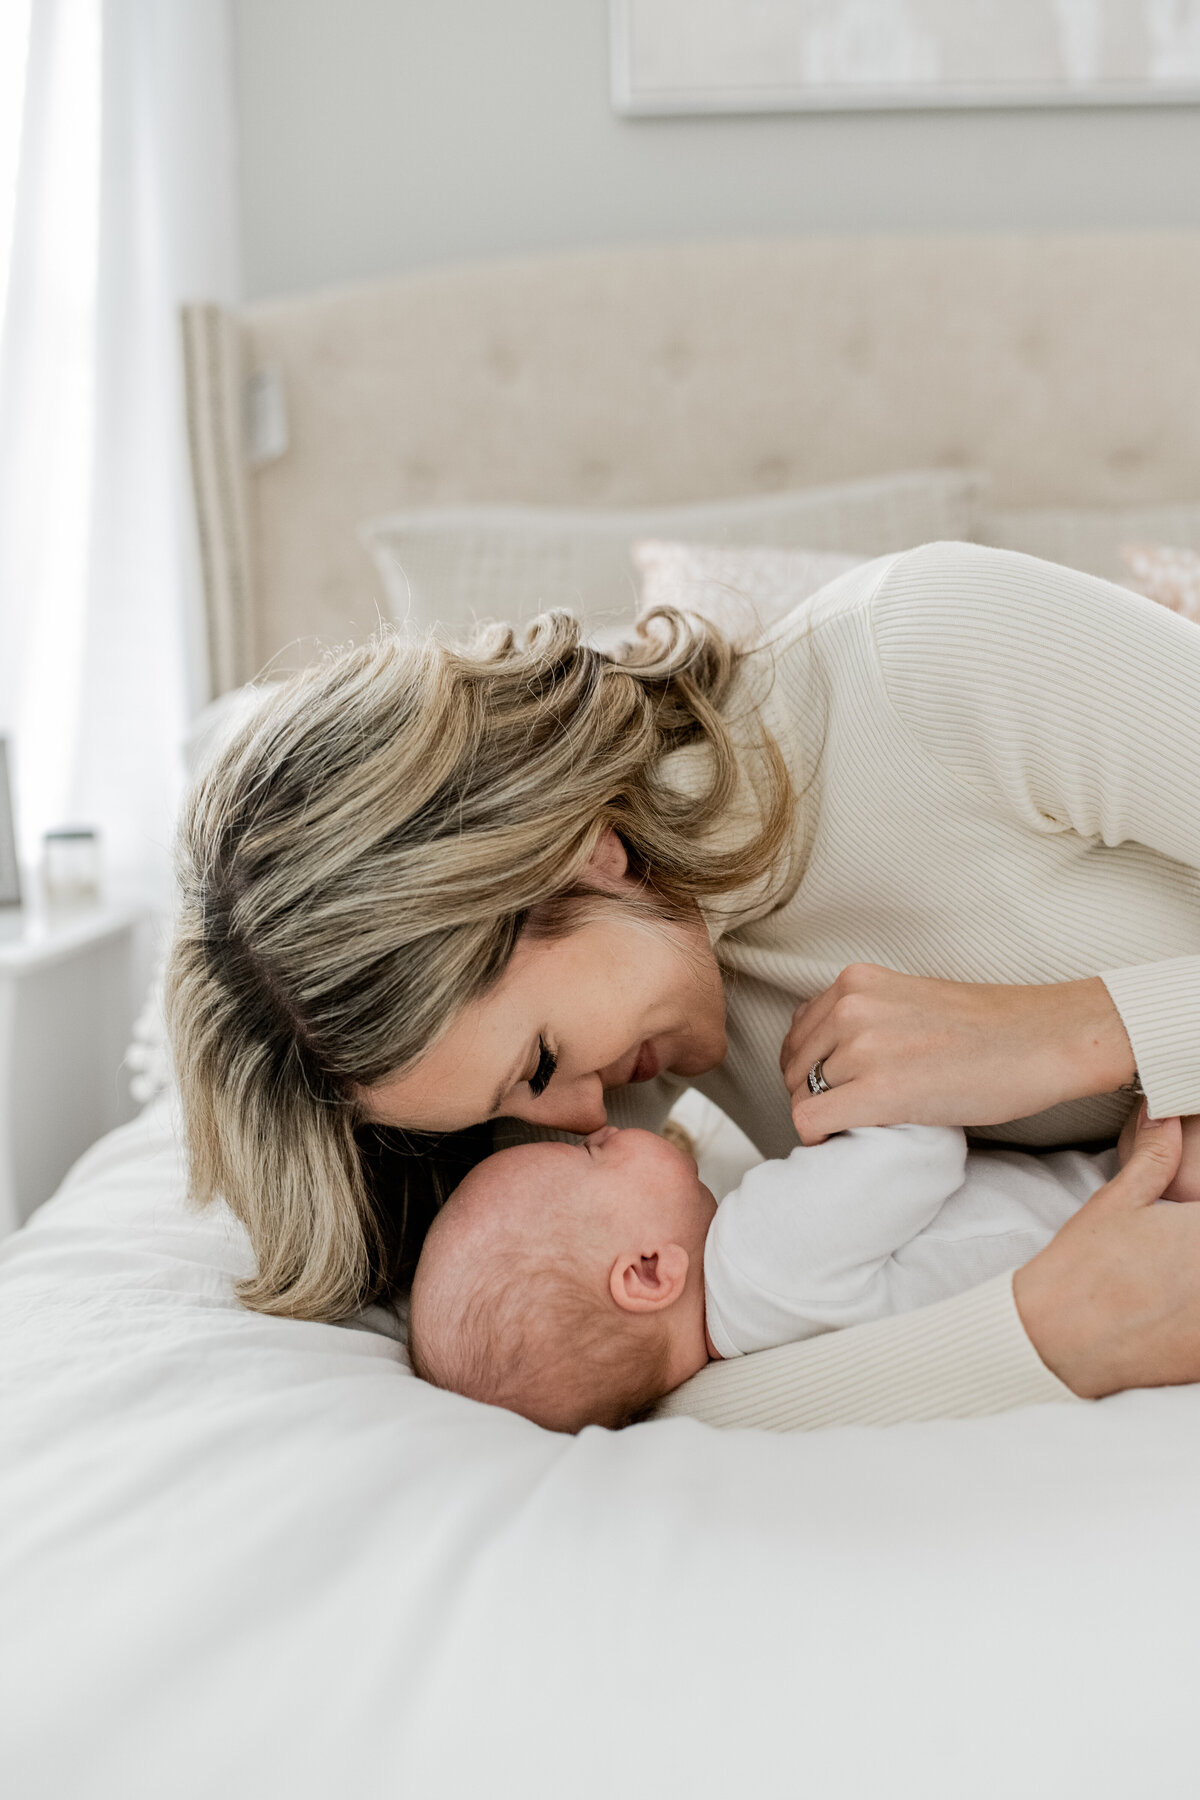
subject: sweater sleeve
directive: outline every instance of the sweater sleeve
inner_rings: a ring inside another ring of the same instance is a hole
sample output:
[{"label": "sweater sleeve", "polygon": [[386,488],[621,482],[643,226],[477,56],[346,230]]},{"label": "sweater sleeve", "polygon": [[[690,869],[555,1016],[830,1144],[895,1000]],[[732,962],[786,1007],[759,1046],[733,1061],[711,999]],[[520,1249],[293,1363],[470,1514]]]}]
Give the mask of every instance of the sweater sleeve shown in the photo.
[{"label": "sweater sleeve", "polygon": [[813,1147],[797,1147],[785,1160],[770,1159],[750,1171],[739,1186],[722,1201],[706,1239],[705,1266],[708,1333],[723,1358],[762,1350],[903,1310],[895,1298],[895,1253],[926,1229],[965,1178],[966,1142],[962,1131],[918,1125],[850,1130]]},{"label": "sweater sleeve", "polygon": [[1194,908],[1196,929],[1183,954],[1101,973],[1129,1035],[1152,1110],[1159,1116],[1200,1111],[1200,952],[1200,894],[1200,629],[1158,605],[1102,580],[1018,554],[944,543],[895,559],[875,595],[872,624],[888,699],[911,735],[950,772],[1040,834],[1070,831],[1098,846],[1140,845],[1161,857],[1160,881],[1178,888],[1182,909]]},{"label": "sweater sleeve", "polygon": [[691,1416],[716,1427],[746,1427],[786,1431],[845,1425],[883,1425],[922,1420],[984,1416],[1027,1405],[1078,1400],[1040,1361],[1022,1327],[1013,1297],[1011,1273],[975,1288],[926,1308],[730,1361],[712,1363],[660,1402],[655,1417]]}]

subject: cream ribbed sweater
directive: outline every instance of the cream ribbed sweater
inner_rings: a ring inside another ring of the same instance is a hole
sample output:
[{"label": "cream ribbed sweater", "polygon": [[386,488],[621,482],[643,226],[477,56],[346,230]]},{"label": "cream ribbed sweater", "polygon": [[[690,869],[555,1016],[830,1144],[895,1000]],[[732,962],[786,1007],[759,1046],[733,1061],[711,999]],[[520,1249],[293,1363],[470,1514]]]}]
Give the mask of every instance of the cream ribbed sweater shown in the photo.
[{"label": "cream ribbed sweater", "polygon": [[[784,1155],[796,1142],[777,1056],[796,1002],[823,989],[853,960],[962,981],[1044,983],[1102,974],[1124,1021],[1155,1114],[1200,1110],[1200,630],[1157,606],[1101,581],[1025,557],[967,545],[935,545],[869,564],[840,579],[784,621],[745,664],[727,714],[733,724],[755,710],[784,749],[800,799],[791,862],[771,890],[736,894],[709,919],[728,985],[729,1054],[721,1067],[696,1081],[768,1155]],[[917,1312],[708,1368],[663,1406],[721,1423],[782,1428],[977,1414],[1071,1395],[1040,1363],[1021,1327],[1006,1276],[968,1294]],[[1083,1100],[982,1135],[1030,1145],[1064,1144],[1115,1135],[1130,1104],[1120,1095]],[[658,1124],[680,1088],[664,1080],[609,1096],[613,1122]]]}]

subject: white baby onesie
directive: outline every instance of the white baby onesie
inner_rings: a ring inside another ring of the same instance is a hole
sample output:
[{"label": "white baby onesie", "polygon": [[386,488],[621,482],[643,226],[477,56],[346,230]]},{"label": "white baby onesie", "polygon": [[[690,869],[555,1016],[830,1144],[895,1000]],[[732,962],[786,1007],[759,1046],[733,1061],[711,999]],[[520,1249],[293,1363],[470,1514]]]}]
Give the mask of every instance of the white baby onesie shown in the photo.
[{"label": "white baby onesie", "polygon": [[982,1283],[1034,1256],[1093,1192],[1117,1172],[1116,1150],[1091,1155],[1072,1150],[1039,1155],[996,1149],[968,1151],[962,1130],[905,1125],[853,1130],[756,1166],[720,1204],[705,1249],[707,1327],[714,1347],[725,1359],[924,1306]]}]

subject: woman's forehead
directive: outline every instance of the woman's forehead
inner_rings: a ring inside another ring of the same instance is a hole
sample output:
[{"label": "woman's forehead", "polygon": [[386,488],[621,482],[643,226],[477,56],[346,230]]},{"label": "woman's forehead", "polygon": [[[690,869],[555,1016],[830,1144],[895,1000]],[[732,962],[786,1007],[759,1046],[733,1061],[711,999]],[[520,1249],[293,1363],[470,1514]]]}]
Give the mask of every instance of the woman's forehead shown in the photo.
[{"label": "woman's forehead", "polygon": [[476,1124],[493,1114],[498,1094],[507,1091],[513,1069],[521,1067],[528,1054],[529,1025],[522,1022],[523,1008],[519,992],[505,991],[504,981],[467,1004],[427,1052],[412,1065],[363,1091],[362,1100],[369,1118],[380,1124],[408,1125],[414,1129],[453,1130]]}]

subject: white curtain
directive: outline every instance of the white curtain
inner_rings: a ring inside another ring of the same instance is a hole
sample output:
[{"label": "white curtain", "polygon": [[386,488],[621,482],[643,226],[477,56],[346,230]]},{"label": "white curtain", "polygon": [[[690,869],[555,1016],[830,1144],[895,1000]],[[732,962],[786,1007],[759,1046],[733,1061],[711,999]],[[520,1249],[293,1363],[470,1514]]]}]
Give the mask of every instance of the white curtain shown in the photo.
[{"label": "white curtain", "polygon": [[196,562],[187,475],[177,309],[184,298],[237,298],[236,215],[228,0],[0,0],[0,729],[10,740],[22,854],[32,862],[45,829],[79,822],[100,828],[107,864],[118,886],[162,893],[180,777],[178,747],[186,716],[204,687]]}]

